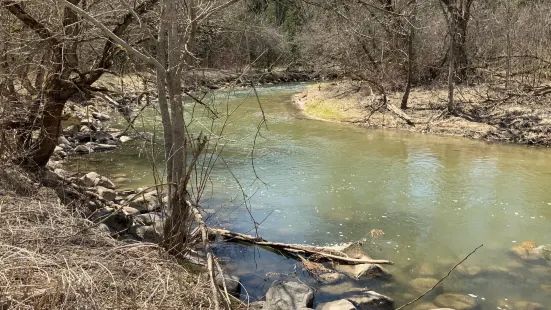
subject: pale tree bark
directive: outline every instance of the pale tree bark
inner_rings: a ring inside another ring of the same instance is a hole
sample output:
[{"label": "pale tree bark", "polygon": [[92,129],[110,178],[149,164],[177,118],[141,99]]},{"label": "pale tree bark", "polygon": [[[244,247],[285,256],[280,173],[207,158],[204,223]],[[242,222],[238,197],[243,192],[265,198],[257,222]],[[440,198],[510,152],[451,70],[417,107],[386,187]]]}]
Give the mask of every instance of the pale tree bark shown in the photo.
[{"label": "pale tree bark", "polygon": [[454,29],[453,46],[455,58],[456,74],[461,80],[466,80],[468,69],[470,64],[467,52],[467,38],[468,26],[471,16],[471,8],[475,0],[440,0],[443,5],[447,20],[449,29],[451,29],[453,22]]},{"label": "pale tree bark", "polygon": [[408,49],[407,56],[408,54],[407,73],[407,81],[405,90],[402,98],[401,105],[401,109],[404,110],[408,108],[408,102],[414,76],[414,71],[413,73],[415,58],[414,44],[415,36],[415,25],[417,9],[417,5],[416,0],[412,0],[411,3],[412,7],[412,11],[407,22],[409,23],[409,31],[407,41]]},{"label": "pale tree bark", "polygon": [[448,113],[452,114],[455,112],[454,91],[455,61],[455,50],[454,45],[456,32],[455,19],[451,18],[449,26],[449,33],[450,39],[449,43],[448,70],[448,106],[447,104]]}]

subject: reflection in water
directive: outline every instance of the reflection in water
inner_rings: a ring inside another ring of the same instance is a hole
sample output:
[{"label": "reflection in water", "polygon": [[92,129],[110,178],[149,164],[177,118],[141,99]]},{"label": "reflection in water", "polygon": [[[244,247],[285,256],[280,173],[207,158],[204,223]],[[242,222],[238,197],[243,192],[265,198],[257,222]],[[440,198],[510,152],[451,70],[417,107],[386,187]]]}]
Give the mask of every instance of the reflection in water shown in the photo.
[{"label": "reflection in water", "polygon": [[[428,275],[439,278],[445,275],[451,266],[481,243],[485,245],[464,265],[481,271],[475,274],[455,273],[444,282],[444,291],[477,295],[484,308],[495,308],[500,299],[535,301],[551,307],[551,297],[539,285],[551,285],[549,266],[531,266],[516,261],[506,253],[511,246],[530,239],[538,244],[551,243],[551,151],[508,145],[491,144],[464,139],[389,131],[367,130],[348,125],[323,122],[297,118],[298,112],[290,103],[290,97],[300,86],[260,90],[262,104],[268,119],[268,127],[258,139],[254,153],[257,174],[267,185],[255,180],[250,155],[256,127],[261,117],[256,99],[238,94],[232,96],[231,106],[242,104],[227,127],[227,138],[235,140],[225,148],[223,156],[251,198],[252,214],[258,222],[268,216],[258,232],[268,240],[321,245],[352,241],[365,237],[372,228],[382,229],[385,233],[379,241],[379,246],[367,248],[373,257],[394,260],[396,265],[388,268],[395,276],[388,282],[351,281],[338,287],[323,288],[316,292],[316,301],[330,300],[344,286],[371,287],[396,299],[398,305],[412,297],[406,283],[419,276]],[[221,244],[216,247],[221,256],[229,256],[228,265],[241,275],[251,297],[263,296],[273,278],[265,275],[272,272],[298,276],[315,286],[313,280],[301,273],[293,274],[295,261],[256,247]],[[118,181],[131,188],[151,184],[150,165],[137,141],[113,153],[94,154],[73,159],[72,164],[84,171],[93,170],[106,175],[125,174],[127,179]],[[225,166],[219,162],[212,174],[212,190],[205,201],[206,206],[215,207],[241,195],[240,189]],[[254,227],[248,214],[238,199],[221,209],[211,221],[245,233]]]}]

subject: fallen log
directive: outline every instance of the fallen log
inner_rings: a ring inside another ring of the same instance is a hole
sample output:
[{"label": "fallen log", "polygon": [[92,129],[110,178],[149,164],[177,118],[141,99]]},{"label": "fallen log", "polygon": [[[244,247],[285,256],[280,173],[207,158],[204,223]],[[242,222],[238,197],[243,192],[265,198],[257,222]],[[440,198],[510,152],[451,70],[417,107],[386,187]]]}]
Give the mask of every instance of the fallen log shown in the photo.
[{"label": "fallen log", "polygon": [[404,120],[407,124],[411,126],[415,126],[415,125],[410,116],[405,113],[400,109],[393,105],[387,102],[387,104],[386,105],[388,110],[397,115],[400,119]]},{"label": "fallen log", "polygon": [[296,257],[300,254],[309,255],[313,255],[326,260],[337,261],[343,264],[394,264],[393,262],[388,260],[363,259],[358,259],[352,258],[343,252],[332,248],[295,244],[290,244],[274,242],[270,242],[262,238],[252,236],[223,229],[208,228],[209,234],[219,235],[230,241],[240,241],[266,247],[282,250]]}]

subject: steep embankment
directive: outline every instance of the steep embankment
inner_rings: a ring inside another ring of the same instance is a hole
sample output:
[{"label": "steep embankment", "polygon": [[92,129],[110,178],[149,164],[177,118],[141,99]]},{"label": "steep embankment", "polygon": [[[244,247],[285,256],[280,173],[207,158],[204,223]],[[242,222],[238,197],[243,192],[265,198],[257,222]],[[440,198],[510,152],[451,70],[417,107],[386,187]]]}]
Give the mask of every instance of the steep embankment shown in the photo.
[{"label": "steep embankment", "polygon": [[41,186],[34,180],[13,167],[1,166],[0,174],[0,309],[191,309],[210,308],[208,281],[189,272],[154,244],[130,243],[115,240],[101,226],[78,216],[78,209],[61,204],[54,190]]},{"label": "steep embankment", "polygon": [[371,128],[387,128],[417,132],[457,136],[479,139],[545,146],[551,146],[551,100],[544,95],[538,95],[533,93],[509,95],[504,98],[484,87],[462,89],[457,92],[457,113],[450,115],[446,113],[447,92],[443,89],[412,90],[405,116],[414,124],[408,124],[399,110],[402,93],[393,93],[388,96],[389,107],[385,105],[381,97],[373,94],[370,87],[358,82],[342,81],[335,83],[324,83],[312,86],[295,96],[294,101],[303,111],[306,116],[322,120],[352,123]]}]

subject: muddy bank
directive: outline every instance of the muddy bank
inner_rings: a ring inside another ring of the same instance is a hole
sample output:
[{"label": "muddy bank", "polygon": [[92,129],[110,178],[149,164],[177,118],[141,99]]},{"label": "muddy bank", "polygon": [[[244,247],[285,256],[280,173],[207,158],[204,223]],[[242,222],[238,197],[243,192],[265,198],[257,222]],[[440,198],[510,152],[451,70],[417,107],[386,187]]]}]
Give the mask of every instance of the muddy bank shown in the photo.
[{"label": "muddy bank", "polygon": [[316,119],[330,121],[352,123],[364,127],[402,130],[414,132],[456,136],[494,141],[551,147],[551,96],[533,94],[535,93],[501,95],[484,86],[471,87],[458,90],[456,97],[458,105],[457,113],[453,115],[446,113],[447,93],[446,89],[416,89],[411,92],[408,107],[403,111],[399,109],[403,93],[398,92],[387,95],[387,106],[380,95],[374,94],[369,86],[360,82],[342,81],[331,83],[324,83],[313,85],[294,97],[295,104],[301,108],[306,116]]}]

